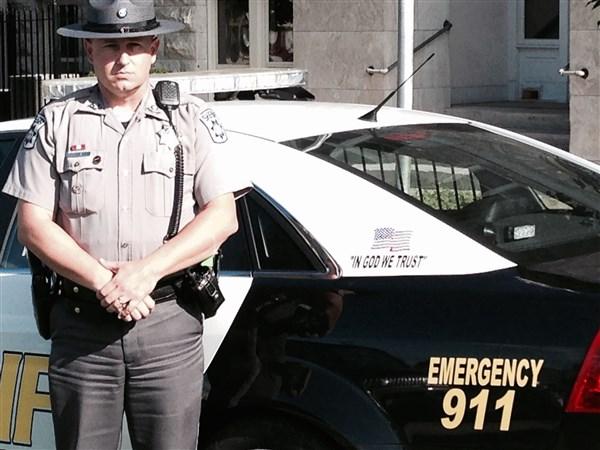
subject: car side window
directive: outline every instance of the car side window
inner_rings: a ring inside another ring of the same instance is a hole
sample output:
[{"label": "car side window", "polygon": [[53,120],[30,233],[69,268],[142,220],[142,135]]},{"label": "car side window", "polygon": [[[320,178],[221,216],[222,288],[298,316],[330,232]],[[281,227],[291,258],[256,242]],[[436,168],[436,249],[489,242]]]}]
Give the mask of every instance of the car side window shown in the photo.
[{"label": "car side window", "polygon": [[0,134],[0,166],[4,161],[9,155],[19,137],[11,133],[5,134]]},{"label": "car side window", "polygon": [[[20,243],[17,238],[15,210],[17,202],[15,198],[2,193],[0,193],[0,223],[0,268],[6,269],[23,268],[28,267],[27,261],[23,251],[23,247]],[[14,161],[23,133],[10,132],[12,133],[0,133],[0,188],[4,185]]]},{"label": "car side window", "polygon": [[325,266],[292,224],[267,201],[255,193],[246,196],[253,245],[257,260],[259,270],[268,271],[288,271],[297,272],[316,271],[325,272]]}]

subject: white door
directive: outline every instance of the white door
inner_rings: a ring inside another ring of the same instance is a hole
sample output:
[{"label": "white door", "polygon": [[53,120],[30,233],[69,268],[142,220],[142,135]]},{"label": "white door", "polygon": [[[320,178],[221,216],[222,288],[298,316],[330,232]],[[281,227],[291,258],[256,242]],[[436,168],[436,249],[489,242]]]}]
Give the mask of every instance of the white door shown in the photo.
[{"label": "white door", "polygon": [[516,91],[514,95],[514,99],[534,99],[563,102],[568,102],[567,91],[568,84],[566,77],[562,77],[557,71],[567,64],[568,58],[569,13],[568,0],[517,0],[517,17],[516,62],[518,73]]}]

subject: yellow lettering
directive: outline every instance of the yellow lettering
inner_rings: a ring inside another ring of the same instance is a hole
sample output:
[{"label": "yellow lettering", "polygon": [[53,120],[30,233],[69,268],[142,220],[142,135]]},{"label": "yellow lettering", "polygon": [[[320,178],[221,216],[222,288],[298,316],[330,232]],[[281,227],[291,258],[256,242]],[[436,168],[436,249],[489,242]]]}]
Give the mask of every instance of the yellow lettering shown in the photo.
[{"label": "yellow lettering", "polygon": [[50,398],[48,393],[44,392],[39,392],[37,388],[40,375],[48,373],[48,357],[40,355],[32,355],[26,354],[24,361],[18,400],[18,408],[16,414],[16,420],[13,443],[24,445],[31,445],[31,438],[34,413],[37,411],[50,411]]},{"label": "yellow lettering", "polygon": [[466,396],[463,390],[458,388],[453,388],[448,391],[444,397],[443,402],[443,409],[447,416],[441,419],[441,423],[444,428],[452,430],[456,428],[461,424],[465,414],[466,404]]},{"label": "yellow lettering", "polygon": [[454,384],[457,385],[464,385],[464,379],[463,374],[464,376],[465,370],[466,358],[458,357],[460,358],[456,358],[455,370],[454,377]]},{"label": "yellow lettering", "polygon": [[500,431],[509,431],[513,407],[514,403],[515,391],[513,390],[508,390],[505,395],[501,398],[497,400],[495,407],[496,410],[502,409],[502,414],[500,424]]},{"label": "yellow lettering", "polygon": [[536,387],[538,385],[539,381],[539,375],[542,367],[544,363],[544,360],[537,360],[537,361],[532,359],[531,361],[530,359],[531,364],[532,374],[532,387]]},{"label": "yellow lettering", "polygon": [[[427,385],[486,386],[494,386],[525,387],[531,380],[531,386],[536,387],[539,383],[540,374],[545,360],[527,359],[520,359],[484,358],[480,359],[469,357],[441,357],[431,356],[429,360],[429,364],[427,380]],[[531,376],[528,370],[531,369]]]},{"label": "yellow lettering", "polygon": [[517,363],[516,359],[509,360],[505,358],[502,386],[515,386],[515,380]]},{"label": "yellow lettering", "polygon": [[526,359],[521,359],[518,364],[517,368],[516,381],[518,386],[520,387],[524,387],[527,385],[528,381],[528,377],[524,372],[525,370],[529,368],[529,361]]},{"label": "yellow lettering", "polygon": [[498,358],[494,358],[492,363],[491,386],[501,386],[502,380],[501,378],[502,374],[502,366],[503,360]]},{"label": "yellow lettering", "polygon": [[440,378],[441,384],[447,385],[451,385],[453,380],[454,366],[455,358],[441,358],[440,371]]},{"label": "yellow lettering", "polygon": [[490,381],[490,372],[491,362],[489,358],[484,358],[479,362],[478,377],[478,384],[481,386],[487,386]]},{"label": "yellow lettering", "polygon": [[428,374],[428,378],[427,382],[429,385],[433,385],[438,384],[438,380],[437,375],[439,373],[439,369],[438,364],[439,366],[440,358],[438,357],[430,357],[429,369]]},{"label": "yellow lettering", "polygon": [[478,360],[475,358],[468,358],[467,361],[466,366],[465,385],[473,385],[473,386],[477,385],[477,372]]},{"label": "yellow lettering", "polygon": [[22,353],[3,352],[2,368],[0,374],[0,442],[6,443],[10,443],[10,435],[12,412],[17,382],[18,369],[22,358]]},{"label": "yellow lettering", "polygon": [[478,395],[471,400],[469,406],[471,409],[476,408],[476,415],[474,425],[474,429],[479,431],[483,430],[486,411],[489,393],[489,389],[482,389]]}]

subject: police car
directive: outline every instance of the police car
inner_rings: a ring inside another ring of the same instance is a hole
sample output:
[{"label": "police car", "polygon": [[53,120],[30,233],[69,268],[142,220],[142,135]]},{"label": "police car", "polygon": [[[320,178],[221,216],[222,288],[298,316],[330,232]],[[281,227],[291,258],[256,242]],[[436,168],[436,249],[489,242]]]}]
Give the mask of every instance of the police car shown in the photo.
[{"label": "police car", "polygon": [[[216,316],[205,321],[205,386],[200,449],[282,449],[600,449],[600,168],[592,163],[523,136],[480,123],[429,113],[383,108],[374,121],[360,120],[370,106],[300,102],[256,102],[212,104],[228,133],[226,149],[250,175],[256,189],[237,203],[240,230],[224,244],[220,283],[227,299]],[[38,338],[31,312],[30,279],[23,248],[16,239],[14,199],[1,196],[1,316],[0,447],[46,449],[53,443],[47,377],[49,343]],[[0,183],[5,179],[19,144],[31,121],[2,123]]]}]

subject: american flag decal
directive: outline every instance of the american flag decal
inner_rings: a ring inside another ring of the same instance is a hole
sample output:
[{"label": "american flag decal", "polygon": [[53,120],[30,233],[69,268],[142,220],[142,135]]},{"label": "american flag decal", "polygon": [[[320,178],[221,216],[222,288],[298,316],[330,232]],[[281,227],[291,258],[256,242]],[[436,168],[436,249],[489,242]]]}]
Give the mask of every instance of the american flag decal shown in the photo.
[{"label": "american flag decal", "polygon": [[389,249],[390,252],[410,251],[410,242],[413,232],[405,230],[397,230],[391,227],[384,227],[374,229],[374,240],[371,249],[374,250]]}]

